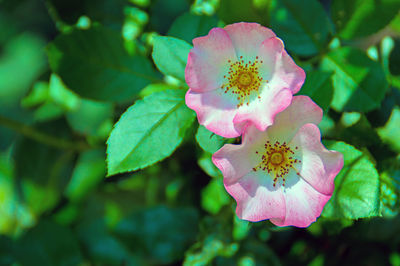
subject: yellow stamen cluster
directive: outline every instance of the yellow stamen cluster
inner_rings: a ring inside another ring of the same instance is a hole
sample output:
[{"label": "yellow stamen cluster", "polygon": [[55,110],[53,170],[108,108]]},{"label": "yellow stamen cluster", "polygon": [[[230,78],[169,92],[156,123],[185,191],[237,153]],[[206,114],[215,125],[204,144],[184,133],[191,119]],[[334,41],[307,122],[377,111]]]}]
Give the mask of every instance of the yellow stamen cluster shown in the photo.
[{"label": "yellow stamen cluster", "polygon": [[[261,154],[261,163],[256,166],[252,171],[262,170],[267,172],[272,175],[273,179],[273,186],[275,187],[278,180],[280,177],[282,180],[282,186],[285,186],[286,176],[289,173],[290,169],[294,169],[298,175],[300,175],[294,165],[296,163],[301,163],[301,161],[294,158],[294,151],[284,142],[282,145],[278,140],[272,145],[268,140],[264,146],[264,152],[260,153],[256,150],[256,154]],[[295,147],[296,151],[299,147]]]},{"label": "yellow stamen cluster", "polygon": [[[260,87],[263,82],[263,78],[259,74],[259,66],[264,62],[258,60],[258,55],[253,63],[250,61],[246,62],[243,60],[243,56],[240,56],[240,60],[235,62],[228,60],[230,67],[228,73],[223,77],[228,81],[221,86],[225,93],[231,92],[237,96],[238,103],[237,107],[241,106],[245,103],[249,105],[251,95],[255,93],[259,99],[260,98],[259,93]],[[265,80],[264,82],[269,82]]]}]

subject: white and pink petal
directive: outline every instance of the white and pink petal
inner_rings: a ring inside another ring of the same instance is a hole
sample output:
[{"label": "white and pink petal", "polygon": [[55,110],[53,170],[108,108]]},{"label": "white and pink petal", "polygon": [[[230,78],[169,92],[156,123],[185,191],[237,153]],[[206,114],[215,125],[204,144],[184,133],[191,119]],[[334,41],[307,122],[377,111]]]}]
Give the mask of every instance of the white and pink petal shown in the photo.
[{"label": "white and pink petal", "polygon": [[226,144],[220,149],[212,155],[212,160],[215,165],[220,169],[224,177],[224,182],[229,185],[235,183],[244,176],[251,172],[253,167],[257,164],[258,157],[255,152],[258,145],[252,145],[252,143],[248,143],[247,145],[242,144],[238,145],[232,144]]},{"label": "white and pink petal", "polygon": [[258,50],[263,41],[272,37],[277,36],[269,28],[264,27],[257,23],[251,23],[241,22],[227,25],[224,29],[228,34],[235,48],[236,53],[238,57],[242,56],[246,61],[250,60],[254,60],[257,55]]},{"label": "white and pink petal", "polygon": [[301,177],[315,189],[320,193],[327,195],[332,195],[334,188],[334,179],[343,167],[343,158],[342,154],[336,151],[332,151],[328,150],[322,145],[320,132],[317,126],[313,124],[307,124],[300,128],[291,143],[299,147],[298,153],[301,153],[301,159],[302,163],[300,173]]},{"label": "white and pink petal", "polygon": [[278,226],[286,226],[307,227],[319,217],[326,203],[330,198],[332,196],[323,194],[314,189],[312,186],[294,173],[287,179],[292,179],[292,184],[287,183],[284,189],[285,207],[285,219],[280,219],[274,218],[270,220],[273,223]]},{"label": "white and pink petal", "polygon": [[236,61],[236,55],[234,47],[230,38],[226,31],[220,28],[213,28],[207,36],[195,38],[193,41],[194,47],[189,53],[187,65],[185,71],[185,76],[186,82],[193,91],[202,92],[206,92],[220,88],[224,81],[224,76],[228,72],[229,68],[228,60]]},{"label": "white and pink petal", "polygon": [[241,135],[244,125],[237,124],[233,124],[232,121],[237,113],[236,102],[235,102],[225,94],[218,91],[212,91],[201,93],[189,89],[185,97],[185,101],[187,106],[196,112],[199,123],[204,126],[209,130],[214,133],[227,138],[237,137]]},{"label": "white and pink petal", "polygon": [[319,124],[322,119],[323,112],[321,108],[316,104],[307,96],[294,96],[290,105],[282,112],[278,113],[275,119],[275,123],[268,129],[269,135],[274,139],[278,139],[282,142],[290,142],[299,129],[304,125],[308,123]]},{"label": "white and pink petal", "polygon": [[233,121],[234,124],[254,124],[259,130],[264,131],[269,126],[273,124],[276,115],[285,110],[290,104],[293,96],[290,90],[285,89],[279,90],[271,89],[267,87],[262,90],[261,94],[260,99],[256,99],[247,106],[247,105],[242,106],[238,111]]},{"label": "white and pink petal", "polygon": [[293,94],[298,92],[303,84],[305,79],[305,73],[303,69],[296,65],[292,58],[288,54],[284,48],[282,40],[276,37],[274,37],[264,41],[259,48],[258,57],[259,55],[259,60],[263,62],[260,67],[260,71],[262,74],[263,79],[268,80],[270,86],[274,87],[290,89]]},{"label": "white and pink petal", "polygon": [[273,187],[273,183],[271,177],[260,172],[251,171],[235,183],[228,183],[225,178],[224,182],[225,187],[229,194],[236,200],[237,204],[236,213],[239,218],[250,221],[255,222],[268,219],[275,219],[282,220],[285,216],[285,201],[282,189]]}]

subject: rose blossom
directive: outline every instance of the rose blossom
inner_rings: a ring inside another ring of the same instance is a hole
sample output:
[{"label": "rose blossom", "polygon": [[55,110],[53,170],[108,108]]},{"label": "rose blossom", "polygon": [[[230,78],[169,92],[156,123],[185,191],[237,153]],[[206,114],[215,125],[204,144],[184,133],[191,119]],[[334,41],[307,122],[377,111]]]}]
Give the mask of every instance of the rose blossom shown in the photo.
[{"label": "rose blossom", "polygon": [[242,22],[229,25],[223,28],[213,28],[207,36],[193,39],[193,48],[189,54],[185,73],[186,81],[190,88],[186,95],[186,105],[196,111],[199,123],[203,125],[209,130],[217,134],[228,138],[240,136],[245,125],[250,122],[262,131],[272,124],[276,114],[282,111],[290,104],[293,94],[299,91],[305,79],[305,72],[297,66],[285,50],[283,43],[271,30],[256,23],[246,23]]},{"label": "rose blossom", "polygon": [[213,163],[223,172],[225,189],[237,202],[236,212],[239,218],[255,222],[268,219],[277,226],[290,226],[307,227],[319,217],[325,204],[330,198],[334,189],[334,179],[343,166],[342,154],[336,151],[329,151],[321,143],[320,131],[316,125],[322,120],[322,111],[308,96],[295,96],[291,105],[276,116],[274,124],[262,132],[253,125],[249,125],[244,129],[241,145],[226,144],[213,155]]}]

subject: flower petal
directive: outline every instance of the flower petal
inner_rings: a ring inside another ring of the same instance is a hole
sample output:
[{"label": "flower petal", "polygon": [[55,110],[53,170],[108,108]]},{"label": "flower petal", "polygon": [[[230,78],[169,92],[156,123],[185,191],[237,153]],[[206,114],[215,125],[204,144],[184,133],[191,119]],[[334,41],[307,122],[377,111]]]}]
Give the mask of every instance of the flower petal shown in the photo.
[{"label": "flower petal", "polygon": [[254,60],[257,55],[257,53],[262,42],[265,40],[276,36],[269,28],[264,27],[257,23],[249,23],[242,22],[229,25],[227,25],[224,29],[229,35],[231,39],[237,55],[238,57],[243,56],[245,61],[250,60]]},{"label": "flower petal", "polygon": [[260,46],[258,54],[259,58],[263,63],[261,64],[260,71],[264,80],[268,80],[269,87],[275,89],[281,89],[283,88],[291,90],[293,94],[298,92],[303,84],[305,79],[305,73],[303,69],[296,65],[290,56],[289,56],[284,48],[283,42],[277,37],[273,37],[264,41]]},{"label": "flower petal", "polygon": [[231,40],[226,31],[220,28],[213,28],[207,36],[196,38],[193,41],[194,47],[189,54],[188,61],[185,71],[185,78],[188,85],[193,91],[202,92],[213,90],[219,88],[224,82],[224,75],[228,72],[229,68],[228,59],[233,61],[237,60],[234,48]]},{"label": "flower petal", "polygon": [[254,127],[247,127],[248,133],[244,138],[241,145],[226,144],[212,156],[213,163],[220,169],[223,174],[225,187],[228,192],[237,202],[236,212],[239,218],[255,222],[262,220],[273,218],[284,219],[285,209],[283,194],[281,188],[273,187],[273,178],[263,171],[254,172],[253,169],[260,161],[260,156],[254,152],[268,139],[266,132],[257,131]]},{"label": "flower petal", "polygon": [[298,132],[293,139],[292,143],[300,148],[302,164],[300,172],[301,177],[319,192],[328,195],[332,195],[334,188],[334,179],[343,166],[343,158],[342,154],[336,151],[329,151],[322,145],[320,132],[317,126],[313,124],[305,124]]},{"label": "flower petal", "polygon": [[326,203],[330,198],[332,196],[321,194],[301,178],[299,178],[292,170],[291,176],[286,179],[291,181],[287,182],[283,193],[285,198],[286,206],[286,213],[284,219],[278,219],[274,218],[270,221],[278,226],[288,226],[307,227],[319,217]]},{"label": "flower petal", "polygon": [[235,183],[231,183],[228,176],[224,178],[224,185],[229,194],[236,200],[237,204],[236,213],[239,218],[253,222],[257,222],[262,220],[274,218],[280,220],[284,219],[285,213],[285,203],[282,188],[278,187],[278,188],[273,187],[273,183],[272,178],[263,172],[258,171],[258,172],[251,171]]},{"label": "flower petal", "polygon": [[269,135],[272,139],[278,139],[282,142],[290,142],[290,141],[296,133],[304,124],[311,123],[317,124],[321,121],[323,113],[322,109],[317,105],[307,96],[293,96],[292,102],[288,108],[281,112],[276,115],[274,124],[268,129]]},{"label": "flower petal", "polygon": [[252,171],[252,169],[257,163],[258,157],[255,153],[257,144],[251,143],[245,144],[243,143],[239,145],[231,144],[226,144],[220,149],[212,155],[212,160],[215,165],[220,169],[222,173],[225,178],[225,182],[229,185],[229,184],[238,182],[238,180],[247,174]]},{"label": "flower petal", "polygon": [[264,81],[268,81],[261,86],[260,99],[256,98],[247,106],[243,105],[239,110],[233,122],[242,124],[246,121],[253,123],[260,130],[265,130],[268,126],[272,125],[276,115],[284,110],[290,105],[292,98],[292,94],[298,91],[304,82],[305,76],[304,71],[293,62],[284,49],[282,41],[275,36],[264,41],[259,49],[259,55],[262,62],[260,68],[260,73]]},{"label": "flower petal", "polygon": [[227,95],[220,91],[212,91],[203,93],[199,93],[189,89],[185,96],[186,105],[197,113],[197,117],[200,124],[204,126],[209,130],[221,136],[228,138],[237,137],[241,135],[243,126],[239,124],[234,125],[232,121],[237,112],[236,103]]},{"label": "flower petal", "polygon": [[263,90],[262,94],[260,99],[257,99],[250,103],[249,106],[245,105],[241,106],[233,120],[233,123],[238,124],[244,124],[251,123],[255,125],[259,130],[263,131],[269,126],[273,124],[275,116],[279,113],[286,109],[291,103],[292,95],[291,91],[287,89],[280,90],[268,89]]}]

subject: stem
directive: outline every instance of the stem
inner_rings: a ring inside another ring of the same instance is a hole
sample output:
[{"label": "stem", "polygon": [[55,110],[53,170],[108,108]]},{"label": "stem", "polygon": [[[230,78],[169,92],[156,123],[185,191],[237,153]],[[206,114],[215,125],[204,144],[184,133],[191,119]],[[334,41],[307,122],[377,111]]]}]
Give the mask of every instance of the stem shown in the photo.
[{"label": "stem", "polygon": [[85,142],[81,141],[76,142],[61,138],[55,137],[39,131],[32,127],[21,123],[16,121],[14,121],[0,115],[0,125],[13,130],[23,135],[36,141],[44,144],[50,146],[61,149],[74,150],[80,151],[82,150],[86,150],[92,147]]},{"label": "stem", "polygon": [[53,21],[57,29],[61,32],[62,32],[69,26],[64,22],[63,22],[58,13],[56,9],[53,5],[49,0],[43,0],[44,5],[45,5],[47,10],[50,17]]}]

